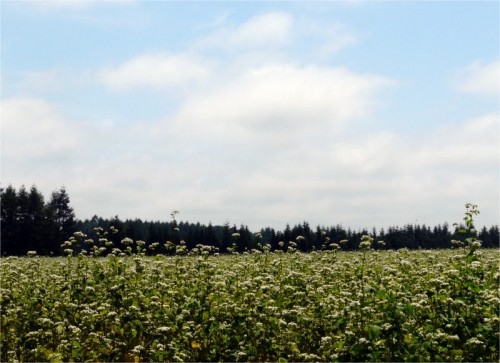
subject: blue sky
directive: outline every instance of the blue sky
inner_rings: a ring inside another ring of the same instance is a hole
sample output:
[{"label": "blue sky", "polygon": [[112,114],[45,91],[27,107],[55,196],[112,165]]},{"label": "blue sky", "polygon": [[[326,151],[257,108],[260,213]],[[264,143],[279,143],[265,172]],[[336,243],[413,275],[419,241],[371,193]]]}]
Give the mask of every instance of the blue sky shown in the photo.
[{"label": "blue sky", "polygon": [[286,223],[341,224],[355,228],[415,223],[435,224],[460,220],[465,201],[476,202],[482,211],[478,223],[489,225],[499,223],[499,3],[495,1],[439,1],[249,2],[75,1],[1,1],[2,185],[36,184],[46,195],[63,185],[67,188],[78,218],[100,216],[165,220],[172,210],[181,210],[181,219],[196,222],[247,224],[254,230],[267,225],[282,229]]}]

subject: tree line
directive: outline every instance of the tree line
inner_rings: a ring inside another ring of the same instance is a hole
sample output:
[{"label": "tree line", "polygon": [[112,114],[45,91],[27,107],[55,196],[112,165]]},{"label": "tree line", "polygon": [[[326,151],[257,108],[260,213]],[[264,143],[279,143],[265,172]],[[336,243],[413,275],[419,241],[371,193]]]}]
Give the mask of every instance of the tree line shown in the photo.
[{"label": "tree line", "polygon": [[10,184],[6,189],[2,188],[0,192],[1,198],[1,255],[23,255],[33,250],[42,255],[60,255],[60,244],[75,231],[76,223],[74,212],[70,204],[69,196],[64,188],[52,192],[50,199],[46,202],[44,197],[34,185],[28,191],[23,185],[17,190]]},{"label": "tree line", "polygon": [[[34,184],[28,191],[23,185],[17,190],[12,186],[0,189],[1,205],[1,256],[24,255],[29,251],[35,251],[39,255],[59,256],[63,254],[62,244],[77,231],[81,231],[90,238],[97,236],[95,229],[99,227],[106,231],[114,227],[118,232],[109,234],[108,239],[113,242],[113,247],[122,250],[126,247],[122,241],[127,237],[135,241],[142,240],[146,247],[158,242],[154,253],[172,253],[166,246],[167,241],[174,245],[183,244],[189,251],[199,244],[217,247],[220,253],[248,251],[266,246],[272,250],[291,248],[304,252],[337,248],[342,240],[342,250],[356,250],[362,235],[368,235],[382,243],[374,243],[374,249],[417,249],[452,248],[452,239],[459,239],[458,227],[449,227],[447,223],[432,227],[424,225],[410,224],[400,227],[396,226],[386,229],[358,230],[346,229],[341,225],[327,227],[317,226],[313,228],[305,221],[292,227],[288,225],[282,231],[267,227],[253,234],[245,225],[238,226],[227,223],[220,225],[180,222],[176,220],[176,212],[172,213],[170,221],[144,221],[140,219],[130,219],[122,220],[117,216],[105,219],[97,216],[83,220],[77,219],[65,188],[54,191],[47,202]],[[484,227],[477,233],[485,248],[499,248],[499,229],[497,225],[489,228]]]}]

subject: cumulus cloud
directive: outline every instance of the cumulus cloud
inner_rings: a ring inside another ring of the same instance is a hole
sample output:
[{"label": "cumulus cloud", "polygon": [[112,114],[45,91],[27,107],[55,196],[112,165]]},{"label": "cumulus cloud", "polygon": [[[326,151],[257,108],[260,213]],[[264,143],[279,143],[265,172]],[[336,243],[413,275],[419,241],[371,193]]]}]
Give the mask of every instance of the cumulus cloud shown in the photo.
[{"label": "cumulus cloud", "polygon": [[477,61],[464,68],[461,72],[462,74],[457,77],[457,89],[462,92],[484,95],[498,96],[500,91],[500,61],[498,60],[489,63],[485,63]]},{"label": "cumulus cloud", "polygon": [[[286,223],[341,224],[357,228],[417,221],[430,224],[461,219],[462,203],[469,201],[478,203],[491,224],[498,221],[498,114],[489,114],[468,120],[450,120],[450,126],[436,128],[422,135],[384,131],[368,132],[367,122],[375,122],[381,90],[397,85],[397,81],[380,75],[358,73],[348,69],[299,60],[292,62],[287,55],[276,57],[276,52],[292,43],[296,35],[319,38],[310,50],[327,57],[357,40],[344,28],[335,24],[327,27],[299,21],[286,13],[271,12],[258,15],[239,26],[226,25],[227,19],[220,20],[215,31],[198,41],[189,53],[167,53],[143,54],[98,72],[101,84],[118,91],[149,88],[160,91],[156,96],[161,98],[165,90],[187,90],[173,103],[168,115],[157,122],[93,120],[84,123],[73,120],[47,101],[31,98],[13,98],[2,101],[2,178],[17,185],[35,183],[47,194],[61,184],[66,185],[79,218],[86,218],[96,214],[107,217],[117,214],[123,218],[167,219],[173,209],[181,210],[181,218],[189,221],[247,223],[254,230],[263,226],[284,227]],[[496,95],[499,86],[490,80],[498,77],[498,62],[490,64],[472,64],[460,84],[462,91]],[[56,85],[61,77],[56,71],[27,76],[27,84],[34,88],[46,84]],[[213,56],[221,50],[229,50],[230,57]],[[250,55],[259,61],[241,61]]]},{"label": "cumulus cloud", "polygon": [[193,55],[185,54],[147,54],[138,56],[114,68],[103,70],[100,74],[100,78],[105,85],[113,89],[120,90],[149,87],[160,89],[165,89],[182,86],[187,83],[208,77],[210,73],[210,68],[206,62]]},{"label": "cumulus cloud", "polygon": [[[277,128],[274,136],[257,143],[254,134],[266,135],[265,129],[252,123],[252,119],[242,120],[253,132],[242,133],[233,140],[229,135],[219,138],[207,131],[194,139],[188,129],[175,129],[156,138],[136,130],[146,128],[145,124],[123,125],[105,121],[94,124],[79,124],[65,117],[53,106],[42,100],[30,99],[14,99],[2,101],[2,178],[18,185],[36,183],[46,195],[61,184],[66,185],[78,216],[84,218],[97,214],[110,217],[116,214],[123,218],[166,219],[171,210],[180,209],[182,218],[192,221],[246,223],[253,229],[270,225],[281,229],[288,223],[299,223],[306,219],[313,225],[320,224],[329,225],[339,223],[357,228],[414,222],[433,224],[446,221],[460,220],[461,204],[470,200],[479,204],[484,215],[493,217],[486,223],[494,223],[497,216],[498,184],[498,137],[499,115],[491,114],[436,129],[426,135],[407,135],[382,131],[374,133],[352,132],[348,119],[344,120],[345,128],[325,134],[323,122],[304,126],[311,136],[303,138],[300,131],[294,142],[286,141],[294,125]],[[167,127],[168,123],[164,122],[149,131]]]},{"label": "cumulus cloud", "polygon": [[[183,192],[171,197],[184,202],[187,210],[200,212],[196,216],[210,215],[219,222],[234,215],[241,216],[240,222],[254,221],[252,225],[283,225],[287,222],[298,222],[306,218],[314,223],[341,223],[356,226],[359,220],[368,220],[379,226],[388,221],[398,224],[413,222],[414,218],[431,224],[447,220],[465,199],[480,202],[494,215],[495,201],[491,199],[491,191],[497,189],[498,149],[498,114],[486,115],[461,123],[455,122],[424,135],[407,135],[384,131],[368,134],[362,131],[363,117],[371,114],[376,106],[377,92],[395,82],[383,77],[353,73],[345,69],[297,66],[292,64],[276,64],[247,70],[236,79],[190,97],[184,103],[177,114],[165,120],[153,130],[158,140],[171,140],[165,154],[174,154],[180,163],[171,166],[185,176],[185,188],[178,186]],[[434,209],[429,212],[426,203]]]},{"label": "cumulus cloud", "polygon": [[[289,138],[294,135],[302,137],[312,136],[322,132],[327,134],[347,120],[358,118],[371,112],[376,103],[374,97],[375,91],[393,83],[389,79],[377,76],[357,74],[341,68],[300,67],[292,64],[275,64],[248,70],[239,76],[236,80],[217,85],[212,89],[194,96],[185,101],[175,119],[174,127],[183,128],[212,137],[228,139],[244,137],[254,141],[263,139],[275,143],[280,143],[279,137]],[[171,120],[167,120],[165,128],[172,127]]]},{"label": "cumulus cloud", "polygon": [[[447,127],[437,129],[426,135],[408,135],[384,132],[351,134],[342,131],[323,140],[319,129],[316,142],[309,144],[276,146],[271,142],[252,147],[245,139],[239,139],[230,147],[221,147],[212,139],[196,145],[194,150],[178,149],[179,154],[197,155],[198,160],[178,170],[190,170],[181,189],[184,197],[164,196],[165,201],[174,198],[181,202],[185,213],[194,213],[199,218],[209,214],[213,220],[250,223],[252,228],[268,225],[283,227],[287,223],[299,223],[305,219],[314,225],[342,223],[347,226],[358,227],[384,226],[417,222],[431,224],[460,221],[463,202],[470,201],[478,203],[487,219],[482,223],[493,224],[498,216],[498,140],[497,131],[499,126],[498,115],[485,115],[456,125],[452,131]],[[203,153],[211,147],[222,151]],[[288,137],[284,129],[282,138]]]}]

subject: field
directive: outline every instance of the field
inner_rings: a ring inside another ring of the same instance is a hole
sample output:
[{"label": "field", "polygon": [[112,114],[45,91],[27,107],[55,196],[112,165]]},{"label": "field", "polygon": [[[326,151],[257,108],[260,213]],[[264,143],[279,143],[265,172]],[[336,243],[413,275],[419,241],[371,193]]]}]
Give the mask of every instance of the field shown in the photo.
[{"label": "field", "polygon": [[69,256],[65,258],[9,257],[1,260],[1,361],[337,361],[499,361],[499,250],[466,249],[421,251],[372,251],[368,239],[360,252],[323,251],[304,254],[291,251],[269,252],[266,248],[246,254],[218,255],[201,245],[188,256],[145,256],[138,254],[123,257],[112,255],[105,257]]}]

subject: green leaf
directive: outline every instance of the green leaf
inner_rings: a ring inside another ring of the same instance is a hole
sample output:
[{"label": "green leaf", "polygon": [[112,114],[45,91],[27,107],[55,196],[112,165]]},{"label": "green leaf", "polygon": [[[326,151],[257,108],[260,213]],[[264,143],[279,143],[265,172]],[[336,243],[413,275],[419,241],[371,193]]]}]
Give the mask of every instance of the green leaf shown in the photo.
[{"label": "green leaf", "polygon": [[382,327],[381,327],[377,325],[369,325],[368,329],[368,333],[370,340],[373,340],[379,336],[381,331],[382,331]]}]

